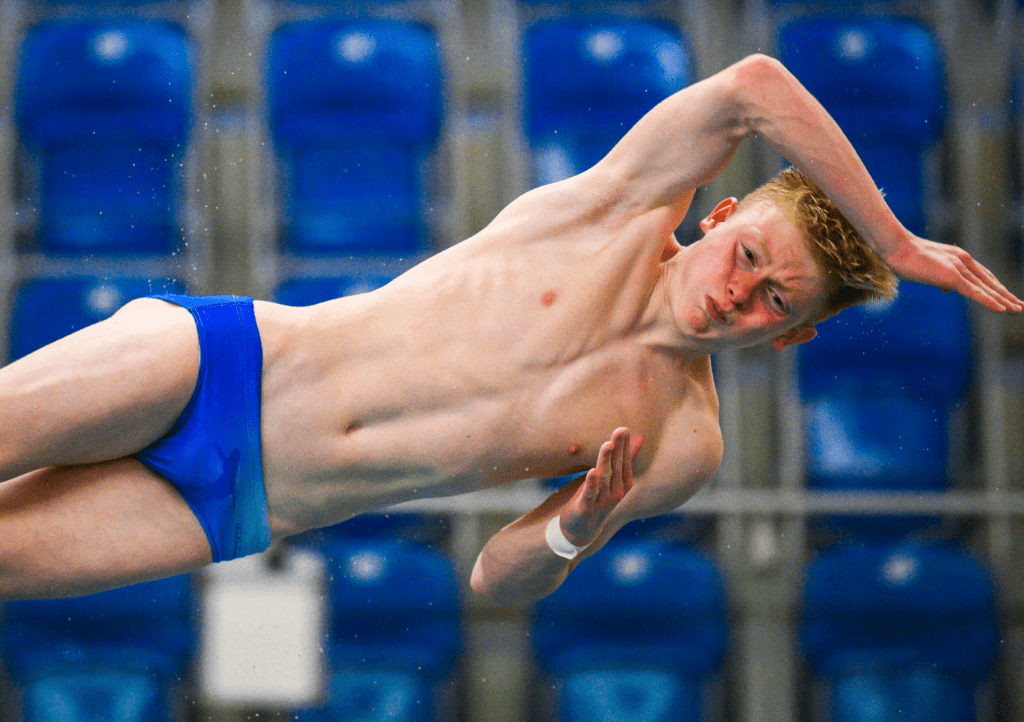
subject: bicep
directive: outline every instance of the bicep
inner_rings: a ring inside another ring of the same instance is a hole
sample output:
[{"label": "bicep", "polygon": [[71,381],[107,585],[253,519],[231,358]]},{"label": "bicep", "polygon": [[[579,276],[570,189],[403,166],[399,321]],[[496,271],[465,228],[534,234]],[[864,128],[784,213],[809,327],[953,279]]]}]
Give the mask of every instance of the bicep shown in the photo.
[{"label": "bicep", "polygon": [[642,212],[658,208],[678,206],[681,199],[690,199],[694,190],[712,180],[731,159],[741,140],[750,133],[736,89],[743,61],[666,98],[639,120],[597,166],[619,180],[625,200]]}]

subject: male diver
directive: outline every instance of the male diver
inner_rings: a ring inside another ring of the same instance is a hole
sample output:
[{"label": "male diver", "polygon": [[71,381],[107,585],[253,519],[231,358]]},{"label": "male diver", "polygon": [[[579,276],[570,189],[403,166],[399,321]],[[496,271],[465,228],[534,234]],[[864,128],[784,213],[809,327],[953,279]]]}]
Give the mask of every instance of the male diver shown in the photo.
[{"label": "male diver", "polygon": [[[1021,302],[965,251],[914,236],[896,219],[837,123],[778,61],[756,54],[666,99],[644,116],[596,166],[570,179],[530,191],[509,204],[483,231],[416,266],[378,291],[299,309],[234,297],[166,297],[135,300],[111,317],[0,369],[0,548],[0,598],[71,596],[193,570],[204,565],[265,550],[270,541],[408,500],[461,494],[516,480],[590,470],[492,538],[480,554],[470,580],[475,591],[504,604],[532,600],[551,593],[582,558],[594,553],[626,522],[676,509],[700,489],[720,464],[723,444],[710,353],[770,341],[778,349],[814,338],[816,322],[860,301],[894,295],[897,276],[960,292],[997,312],[1021,312]],[[759,134],[795,166],[743,200],[725,199],[701,222],[704,238],[684,248],[673,237],[695,194],[729,162],[741,140]]]}]

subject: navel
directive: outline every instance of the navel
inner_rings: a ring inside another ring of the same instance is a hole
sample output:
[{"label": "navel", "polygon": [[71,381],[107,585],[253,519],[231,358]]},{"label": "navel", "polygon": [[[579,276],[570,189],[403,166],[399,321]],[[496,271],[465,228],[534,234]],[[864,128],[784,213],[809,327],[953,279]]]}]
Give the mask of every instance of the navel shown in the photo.
[{"label": "navel", "polygon": [[557,293],[553,290],[549,290],[542,294],[541,299],[542,306],[549,307],[557,300]]},{"label": "navel", "polygon": [[363,427],[362,423],[358,421],[353,421],[347,425],[344,432],[346,436],[347,436],[359,430]]}]

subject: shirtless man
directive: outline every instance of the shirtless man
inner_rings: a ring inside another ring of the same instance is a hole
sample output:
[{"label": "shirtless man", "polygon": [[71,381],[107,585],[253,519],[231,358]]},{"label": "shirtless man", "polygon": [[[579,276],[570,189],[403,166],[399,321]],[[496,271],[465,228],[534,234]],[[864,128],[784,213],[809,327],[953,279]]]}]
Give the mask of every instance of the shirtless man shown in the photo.
[{"label": "shirtless man", "polygon": [[[879,257],[900,276],[959,291],[997,312],[1020,312],[1021,302],[964,251],[912,236],[894,217],[838,126],[779,62],[754,55],[667,99],[646,115],[598,165],[576,177],[528,192],[509,205],[482,232],[420,264],[379,291],[300,309],[228,298],[132,301],[111,318],[0,369],[0,518],[0,597],[13,598],[74,595],[192,570],[209,563],[260,551],[273,539],[334,523],[402,501],[470,492],[519,479],[561,475],[597,466],[495,536],[482,551],[472,575],[473,589],[502,603],[537,599],[556,589],[572,567],[630,520],[671,511],[697,492],[719,465],[723,446],[709,353],[769,341],[778,349],[814,337],[814,321],[837,310],[829,305],[893,292],[895,284]],[[684,249],[673,236],[695,193],[728,163],[741,140],[756,132],[815,181],[879,255],[873,256],[858,238],[836,253],[856,285],[852,297],[779,200],[723,201],[702,224],[706,237]]]}]

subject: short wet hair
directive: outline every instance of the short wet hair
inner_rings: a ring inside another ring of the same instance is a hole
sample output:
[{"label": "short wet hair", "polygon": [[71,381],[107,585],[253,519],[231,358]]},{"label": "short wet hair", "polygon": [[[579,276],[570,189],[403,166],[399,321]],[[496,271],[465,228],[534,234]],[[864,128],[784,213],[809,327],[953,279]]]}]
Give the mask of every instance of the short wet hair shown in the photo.
[{"label": "short wet hair", "polygon": [[806,323],[813,325],[837,314],[842,310],[861,303],[896,298],[898,281],[894,274],[832,202],[811,179],[796,168],[789,167],[742,199],[738,209],[761,202],[771,202],[780,207],[802,232],[826,277],[826,293]]}]

